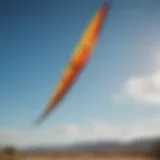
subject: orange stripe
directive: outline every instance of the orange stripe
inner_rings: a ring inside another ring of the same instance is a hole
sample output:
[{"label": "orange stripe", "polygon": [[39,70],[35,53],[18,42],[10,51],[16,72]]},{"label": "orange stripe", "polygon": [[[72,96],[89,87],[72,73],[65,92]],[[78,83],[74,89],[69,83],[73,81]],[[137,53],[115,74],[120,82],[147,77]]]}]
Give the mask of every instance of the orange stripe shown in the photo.
[{"label": "orange stripe", "polygon": [[108,11],[108,7],[107,6],[103,6],[95,15],[91,22],[88,26],[82,37],[80,42],[78,46],[75,50],[73,55],[70,60],[70,62],[65,71],[62,78],[61,79],[57,89],[54,95],[50,101],[46,109],[43,113],[43,118],[52,111],[53,108],[62,100],[64,96],[71,87],[78,77],[80,73],[83,69],[87,63],[90,58],[90,57],[95,46],[101,31],[106,15]]}]

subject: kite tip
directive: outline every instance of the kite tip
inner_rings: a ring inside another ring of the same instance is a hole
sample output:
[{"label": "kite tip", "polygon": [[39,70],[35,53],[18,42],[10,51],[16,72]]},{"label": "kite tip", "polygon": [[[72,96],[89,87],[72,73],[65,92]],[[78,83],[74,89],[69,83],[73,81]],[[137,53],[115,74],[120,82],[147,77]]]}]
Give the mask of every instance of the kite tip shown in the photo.
[{"label": "kite tip", "polygon": [[37,126],[40,125],[41,122],[40,119],[38,119],[34,121],[33,126]]},{"label": "kite tip", "polygon": [[36,126],[41,125],[46,115],[44,114],[41,115],[41,116],[34,121],[33,125]]},{"label": "kite tip", "polygon": [[36,127],[36,126],[40,125],[41,121],[41,119],[39,118],[35,120],[32,124],[32,126]]},{"label": "kite tip", "polygon": [[104,2],[103,7],[111,9],[109,8],[111,8],[113,4],[113,0],[108,0]]}]

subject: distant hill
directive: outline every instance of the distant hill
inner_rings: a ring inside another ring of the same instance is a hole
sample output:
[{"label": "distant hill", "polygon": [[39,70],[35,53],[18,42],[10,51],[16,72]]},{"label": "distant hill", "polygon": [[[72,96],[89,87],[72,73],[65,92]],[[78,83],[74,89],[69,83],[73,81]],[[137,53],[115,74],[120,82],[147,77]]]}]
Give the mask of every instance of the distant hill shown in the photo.
[{"label": "distant hill", "polygon": [[130,151],[139,150],[146,151],[144,150],[149,150],[158,138],[150,138],[146,139],[138,139],[131,142],[125,143],[120,142],[116,141],[105,141],[87,142],[83,142],[66,146],[55,147],[51,146],[34,146],[26,148],[25,151],[34,152],[51,152],[64,151],[68,152],[72,151],[104,151],[121,150]]}]

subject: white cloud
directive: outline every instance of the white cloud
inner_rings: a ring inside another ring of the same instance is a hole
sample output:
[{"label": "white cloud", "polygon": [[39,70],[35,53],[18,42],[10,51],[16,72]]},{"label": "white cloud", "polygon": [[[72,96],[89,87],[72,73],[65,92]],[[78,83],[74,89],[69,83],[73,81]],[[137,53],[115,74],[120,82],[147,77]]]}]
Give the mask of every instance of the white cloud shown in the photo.
[{"label": "white cloud", "polygon": [[105,124],[100,122],[96,122],[92,124],[89,128],[85,129],[81,127],[74,125],[66,125],[47,130],[18,130],[0,129],[0,143],[3,144],[12,144],[21,147],[29,145],[48,145],[65,144],[82,141],[104,140],[120,140],[125,141],[133,139],[133,138],[144,137],[160,135],[160,130],[159,126],[160,122],[160,115],[158,115],[127,126],[114,126]]},{"label": "white cloud", "polygon": [[55,128],[54,132],[59,135],[62,135],[65,136],[63,135],[67,136],[71,136],[71,137],[75,135],[80,132],[79,127],[75,125],[66,125],[59,127]]},{"label": "white cloud", "polygon": [[114,96],[114,99],[117,100],[124,100],[130,98],[131,98],[138,101],[145,103],[150,103],[159,104],[160,102],[160,72],[156,72],[151,75],[147,76],[133,76],[128,79],[124,84],[122,88],[122,91],[118,94]]},{"label": "white cloud", "polygon": [[156,114],[158,115],[156,115],[153,117],[148,118],[141,121],[135,124],[130,127],[131,134],[130,135],[131,138],[142,137],[147,137],[158,136],[156,135],[160,136],[160,128],[158,127],[160,123],[160,115]]}]

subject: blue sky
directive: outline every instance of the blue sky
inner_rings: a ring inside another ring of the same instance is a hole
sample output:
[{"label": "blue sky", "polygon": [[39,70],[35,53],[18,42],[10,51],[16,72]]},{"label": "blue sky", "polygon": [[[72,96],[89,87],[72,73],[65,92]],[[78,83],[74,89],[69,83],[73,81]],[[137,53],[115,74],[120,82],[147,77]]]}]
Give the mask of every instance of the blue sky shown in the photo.
[{"label": "blue sky", "polygon": [[[124,88],[125,84],[131,80],[135,81],[134,76],[138,77],[136,83],[144,92],[143,79],[147,84],[151,82],[147,79],[152,79],[153,75],[159,75],[155,79],[159,76],[160,66],[159,64],[160,60],[159,50],[160,34],[159,30],[160,24],[160,4],[159,0],[115,0],[109,16],[104,27],[99,41],[91,60],[77,82],[61,104],[40,127],[42,129],[49,129],[55,126],[66,124],[75,124],[86,128],[90,123],[98,121],[112,125],[122,126],[132,124],[140,119],[151,117],[160,113],[159,102],[160,104],[160,94],[136,95],[137,91],[131,91]],[[8,1],[2,3],[0,11],[0,35],[0,76],[0,128],[19,129],[24,127],[33,122],[43,109],[48,102],[66,65],[88,22],[103,3],[103,0],[84,0],[78,1],[70,0],[66,1],[52,0],[18,1]],[[130,94],[129,100],[117,101],[114,97],[118,94],[123,92],[124,89],[126,94]]]}]

